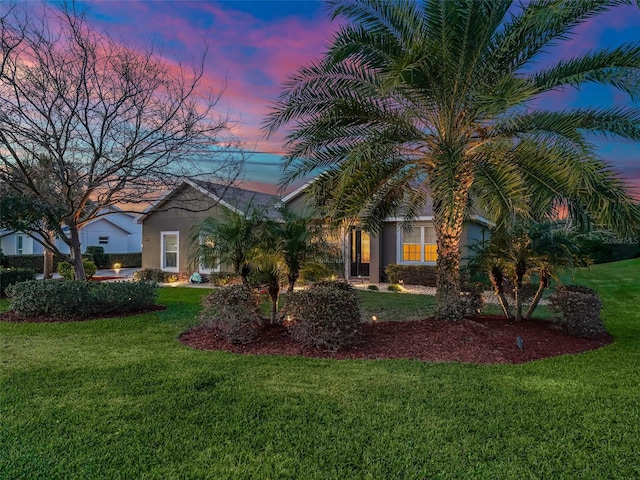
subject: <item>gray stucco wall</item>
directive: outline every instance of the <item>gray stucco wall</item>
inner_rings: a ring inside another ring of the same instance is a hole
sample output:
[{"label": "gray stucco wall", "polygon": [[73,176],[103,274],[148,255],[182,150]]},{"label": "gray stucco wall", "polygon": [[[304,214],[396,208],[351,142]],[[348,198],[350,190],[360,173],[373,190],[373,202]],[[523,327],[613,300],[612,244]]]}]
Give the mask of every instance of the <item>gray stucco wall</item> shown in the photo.
[{"label": "gray stucco wall", "polygon": [[192,250],[190,243],[193,226],[200,223],[209,216],[221,217],[224,207],[216,205],[212,199],[190,186],[183,186],[180,190],[174,193],[169,200],[159,206],[158,210],[152,212],[143,220],[142,263],[142,268],[161,268],[161,233],[175,231],[179,232],[178,257],[179,272],[184,275],[192,273],[198,267],[189,264]]}]

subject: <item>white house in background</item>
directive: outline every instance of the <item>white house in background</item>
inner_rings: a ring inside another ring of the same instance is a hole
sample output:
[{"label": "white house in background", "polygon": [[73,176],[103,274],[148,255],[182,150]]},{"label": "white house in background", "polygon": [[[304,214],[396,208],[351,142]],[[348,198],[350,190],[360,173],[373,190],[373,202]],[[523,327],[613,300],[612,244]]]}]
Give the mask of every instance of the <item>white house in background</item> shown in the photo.
[{"label": "white house in background", "polygon": [[[100,246],[104,248],[105,253],[134,253],[141,252],[142,238],[142,225],[136,222],[139,215],[125,212],[115,207],[110,207],[102,212],[110,212],[93,219],[80,229],[80,239],[83,251],[89,246]],[[0,230],[0,247],[5,255],[43,254],[43,246],[24,233],[11,230]],[[62,253],[69,253],[69,247],[57,238],[56,245]]]}]

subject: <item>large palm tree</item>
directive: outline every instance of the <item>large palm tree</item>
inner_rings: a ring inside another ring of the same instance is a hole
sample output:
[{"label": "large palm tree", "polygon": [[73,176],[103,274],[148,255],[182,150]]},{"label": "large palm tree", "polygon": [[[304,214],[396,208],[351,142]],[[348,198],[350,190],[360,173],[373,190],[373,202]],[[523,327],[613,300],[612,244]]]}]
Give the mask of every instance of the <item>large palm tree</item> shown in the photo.
[{"label": "large palm tree", "polygon": [[629,1],[607,0],[533,0],[523,5],[505,0],[427,0],[423,2],[379,0],[329,0],[330,16],[347,19],[334,36],[325,57],[291,76],[264,125],[268,135],[288,125],[284,184],[315,172],[322,172],[310,189],[317,202],[327,207],[327,214],[339,218],[359,218],[366,228],[376,233],[387,216],[402,214],[410,222],[431,196],[437,237],[437,316],[447,319],[460,319],[460,244],[463,221],[471,204],[498,222],[514,214],[538,219],[558,205],[577,218],[624,230],[638,216],[623,183],[609,166],[595,156],[591,135],[617,136],[634,140],[640,139],[640,113],[632,108],[572,108],[556,111],[533,109],[533,102],[546,93],[589,83],[611,86],[630,94],[637,93],[640,61],[640,44],[626,44],[615,48],[589,52],[545,66],[536,63],[550,47],[569,38],[572,29],[609,8]]}]

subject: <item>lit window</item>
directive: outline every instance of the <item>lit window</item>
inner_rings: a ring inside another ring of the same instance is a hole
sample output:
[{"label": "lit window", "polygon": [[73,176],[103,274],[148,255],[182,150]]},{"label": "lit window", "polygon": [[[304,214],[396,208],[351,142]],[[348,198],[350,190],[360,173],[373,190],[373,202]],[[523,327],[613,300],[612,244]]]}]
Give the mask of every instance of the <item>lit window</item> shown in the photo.
[{"label": "lit window", "polygon": [[402,262],[413,263],[429,263],[437,261],[437,250],[435,230],[434,226],[430,224],[418,224],[413,227],[411,231],[405,232],[401,231],[402,253]]},{"label": "lit window", "polygon": [[108,245],[109,243],[109,236],[100,236],[99,235],[98,240],[99,245]]},{"label": "lit window", "polygon": [[20,235],[16,236],[16,254],[21,256],[24,252],[24,237],[23,235]]}]

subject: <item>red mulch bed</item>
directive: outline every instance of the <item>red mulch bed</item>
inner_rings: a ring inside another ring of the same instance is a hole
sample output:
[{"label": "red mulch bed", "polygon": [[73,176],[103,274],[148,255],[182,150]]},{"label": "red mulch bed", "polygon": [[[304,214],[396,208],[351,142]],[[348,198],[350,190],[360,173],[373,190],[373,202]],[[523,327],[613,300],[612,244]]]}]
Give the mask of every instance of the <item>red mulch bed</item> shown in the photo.
[{"label": "red mulch bed", "polygon": [[[215,331],[205,326],[197,326],[182,334],[180,340],[184,345],[203,350],[223,350],[240,354],[301,356],[319,358],[348,359],[415,359],[432,362],[464,362],[480,364],[511,363],[517,364],[564,354],[573,354],[599,348],[613,342],[611,336],[605,333],[594,339],[578,338],[553,329],[549,322],[534,320],[511,324],[502,317],[481,316],[454,322],[447,322],[428,319],[419,321],[385,322],[364,325],[364,340],[360,345],[342,349],[336,353],[324,352],[311,347],[305,347],[293,341],[281,325],[264,325],[257,340],[251,344],[243,345],[230,344],[218,336]],[[523,344],[522,351],[517,347],[517,337],[521,337]]]},{"label": "red mulch bed", "polygon": [[59,323],[85,321],[98,319],[122,317],[132,316],[144,313],[167,310],[167,307],[163,305],[154,305],[154,306],[144,309],[137,310],[126,314],[114,314],[98,315],[93,317],[79,318],[69,318],[44,316],[34,317],[28,317],[22,316],[11,310],[0,313],[0,321],[19,323],[23,322],[28,323]]}]

